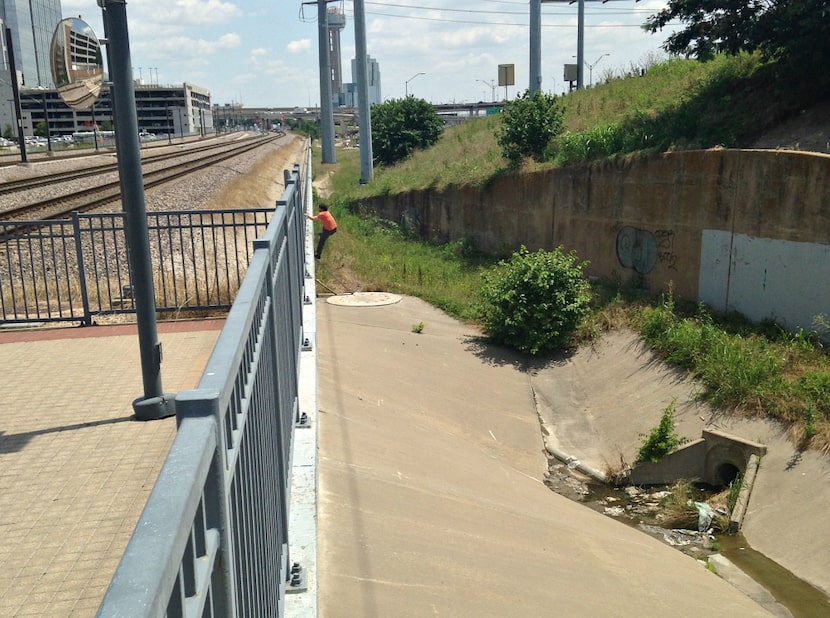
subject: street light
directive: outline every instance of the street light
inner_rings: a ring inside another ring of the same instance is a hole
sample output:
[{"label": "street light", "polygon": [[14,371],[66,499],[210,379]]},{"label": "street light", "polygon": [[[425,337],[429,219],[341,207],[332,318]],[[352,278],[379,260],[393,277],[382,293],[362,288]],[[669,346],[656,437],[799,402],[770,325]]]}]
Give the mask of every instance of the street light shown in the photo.
[{"label": "street light", "polygon": [[426,73],[424,72],[418,72],[410,78],[409,79],[405,81],[405,97],[409,98],[408,97],[408,84],[417,77]]},{"label": "street light", "polygon": [[495,102],[495,93],[496,85],[494,81],[492,80],[488,82],[484,80],[478,79],[476,81],[480,82],[486,85],[491,88],[492,95],[492,101]]},{"label": "street light", "polygon": [[593,69],[600,61],[603,57],[610,56],[610,53],[603,53],[593,64],[585,63],[588,64],[589,72],[589,85],[592,86],[592,73]]}]

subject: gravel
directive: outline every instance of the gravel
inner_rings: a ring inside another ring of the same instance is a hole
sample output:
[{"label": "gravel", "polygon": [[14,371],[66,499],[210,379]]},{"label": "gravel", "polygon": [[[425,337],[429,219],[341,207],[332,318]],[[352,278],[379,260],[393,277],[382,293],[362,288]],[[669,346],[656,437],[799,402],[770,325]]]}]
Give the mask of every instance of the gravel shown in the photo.
[{"label": "gravel", "polygon": [[[291,138],[282,138],[264,146],[252,150],[212,167],[189,175],[179,180],[145,191],[145,209],[150,211],[201,209],[232,180],[251,171],[252,167],[264,156],[280,150]],[[0,168],[0,182],[29,177],[37,177],[54,173],[115,162],[116,158],[113,151],[95,156],[71,158],[37,159],[28,164]],[[55,195],[55,187],[42,187],[29,190],[24,197],[19,193],[0,196],[0,209],[10,207],[23,200],[30,203],[47,199]],[[60,194],[67,194],[117,178],[115,172],[62,183]],[[117,212],[121,210],[121,202],[114,202],[99,209],[95,212]],[[173,149],[187,151],[180,145],[167,146],[154,146],[153,152],[161,152]],[[145,165],[144,171],[172,164],[168,161]],[[198,141],[194,145],[203,145],[205,141]]]}]

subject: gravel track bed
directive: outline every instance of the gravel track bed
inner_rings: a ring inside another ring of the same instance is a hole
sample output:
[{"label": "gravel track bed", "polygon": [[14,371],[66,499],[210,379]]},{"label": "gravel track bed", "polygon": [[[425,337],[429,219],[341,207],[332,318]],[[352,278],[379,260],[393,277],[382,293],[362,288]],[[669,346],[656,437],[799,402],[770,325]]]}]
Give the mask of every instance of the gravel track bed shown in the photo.
[{"label": "gravel track bed", "polygon": [[[286,158],[286,168],[296,162],[292,157],[292,137],[286,137],[272,142],[211,167],[145,192],[145,207],[147,212],[196,210],[203,209],[223,191],[228,183],[251,172],[252,168],[264,157],[275,155],[281,150],[285,150],[278,155]],[[25,241],[6,247],[0,246],[0,275],[14,281],[21,279],[39,278],[43,276],[39,260],[31,260],[30,247]],[[85,241],[81,250],[85,264],[119,263],[126,268],[126,247],[122,244],[117,247],[112,245],[110,235],[106,241],[98,240],[94,247]],[[65,262],[48,264],[49,278],[61,279],[65,276],[72,280],[77,280],[77,265],[74,251],[66,250]],[[62,169],[78,168],[79,160],[57,161],[34,165],[27,169],[38,167],[39,173],[48,173]],[[189,255],[192,248],[188,245],[183,251],[174,235],[171,241],[165,245],[165,251],[170,254]],[[27,296],[32,295],[30,303],[39,304],[43,299],[43,292],[29,284]],[[119,200],[93,211],[103,213],[120,212],[122,208]],[[151,258],[155,264],[164,264],[172,258],[162,260],[158,254],[158,247],[151,241]],[[192,236],[194,246],[202,246],[200,231],[194,229]],[[275,201],[269,196],[261,196],[262,206],[272,205]],[[95,163],[82,158],[82,166],[100,164],[100,157],[93,157]],[[36,201],[34,194],[41,192],[33,190],[26,193],[25,201]],[[65,183],[79,186],[70,190],[80,190],[85,180],[81,180]],[[224,252],[224,246],[213,248],[217,255]],[[219,239],[220,244],[233,242],[227,239]],[[274,180],[281,186],[281,171],[280,178]],[[46,188],[44,198],[50,193]],[[121,268],[116,268],[112,275]]]},{"label": "gravel track bed", "polygon": [[[199,209],[230,181],[237,176],[247,174],[259,159],[272,151],[279,150],[287,141],[283,138],[245,153],[210,168],[191,174],[180,180],[145,191],[145,210],[170,210]],[[116,161],[114,152],[95,156],[62,160],[41,161],[25,166],[0,168],[0,182],[95,166]],[[77,180],[63,182],[58,190],[54,187],[40,187],[26,191],[0,196],[0,211],[16,206],[22,202],[31,203],[74,192],[117,180],[117,172]],[[170,166],[173,162],[167,161],[143,164],[143,171],[147,172]],[[93,212],[117,212],[121,210],[121,204],[118,200]],[[182,149],[181,161],[192,159],[203,155],[197,154],[188,155],[187,150],[175,145],[166,148]]]}]

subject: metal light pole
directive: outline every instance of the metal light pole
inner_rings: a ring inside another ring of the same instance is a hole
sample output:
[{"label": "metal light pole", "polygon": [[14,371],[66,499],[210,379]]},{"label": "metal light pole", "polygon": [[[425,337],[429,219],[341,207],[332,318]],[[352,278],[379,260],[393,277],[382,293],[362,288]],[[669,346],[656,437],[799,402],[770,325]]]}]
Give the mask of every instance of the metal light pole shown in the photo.
[{"label": "metal light pole", "polygon": [[47,149],[50,154],[53,152],[52,145],[51,136],[51,132],[49,126],[49,121],[47,105],[46,94],[45,92],[42,92],[42,105],[44,117],[44,121],[46,128],[47,145]]},{"label": "metal light pole", "polygon": [[126,10],[126,3],[122,0],[97,0],[102,10],[108,36],[108,54],[111,70],[113,106],[121,134],[117,142],[125,226],[136,311],[144,396],[133,401],[134,416],[139,420],[153,420],[175,415],[174,395],[163,393],[160,368],[162,357],[162,345],[158,342],[152,265],[149,242],[134,87],[132,77]]},{"label": "metal light pole", "polygon": [[492,80],[488,82],[484,80],[478,79],[476,81],[480,82],[486,85],[491,88],[491,91],[492,101],[495,102],[495,97],[496,85],[494,81]]},{"label": "metal light pole", "polygon": [[28,163],[28,159],[26,150],[22,116],[20,101],[20,96],[16,72],[14,52],[12,42],[11,28],[6,28],[5,31],[8,54],[8,59],[12,85],[12,91],[14,102],[15,114],[18,130],[18,140],[22,163]]},{"label": "metal light pole", "polygon": [[589,84],[591,87],[593,83],[592,78],[592,73],[593,69],[600,61],[603,57],[610,56],[610,53],[604,53],[592,64],[588,63],[589,71]]},{"label": "metal light pole", "polygon": [[408,83],[415,79],[417,77],[426,73],[424,72],[418,72],[410,78],[405,82],[405,97],[409,97],[408,88]]},{"label": "metal light pole", "polygon": [[165,99],[165,113],[167,128],[168,145],[172,145],[172,118],[169,107],[169,102]]}]

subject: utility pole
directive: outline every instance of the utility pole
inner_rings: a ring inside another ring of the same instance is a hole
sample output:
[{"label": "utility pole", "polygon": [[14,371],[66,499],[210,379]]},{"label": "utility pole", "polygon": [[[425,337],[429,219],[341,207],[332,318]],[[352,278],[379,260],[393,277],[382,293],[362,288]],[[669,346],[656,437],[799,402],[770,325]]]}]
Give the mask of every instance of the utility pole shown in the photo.
[{"label": "utility pole", "polygon": [[542,76],[541,75],[541,6],[542,0],[530,0],[530,39],[529,43],[530,51],[529,65],[530,69],[530,73],[529,94],[532,95],[541,89]]},{"label": "utility pole", "polygon": [[584,89],[584,0],[578,0],[578,24],[577,47],[577,89]]},{"label": "utility pole", "polygon": [[318,45],[319,67],[321,129],[322,163],[336,163],[336,156],[334,146],[334,133],[333,110],[331,86],[331,67],[329,49],[329,37],[327,9],[328,0],[317,0],[318,16]]},{"label": "utility pole", "polygon": [[360,183],[367,184],[373,180],[373,163],[372,140],[370,106],[369,101],[367,60],[364,5],[363,0],[354,0],[354,11],[357,75],[358,102],[360,145],[361,174]]}]

